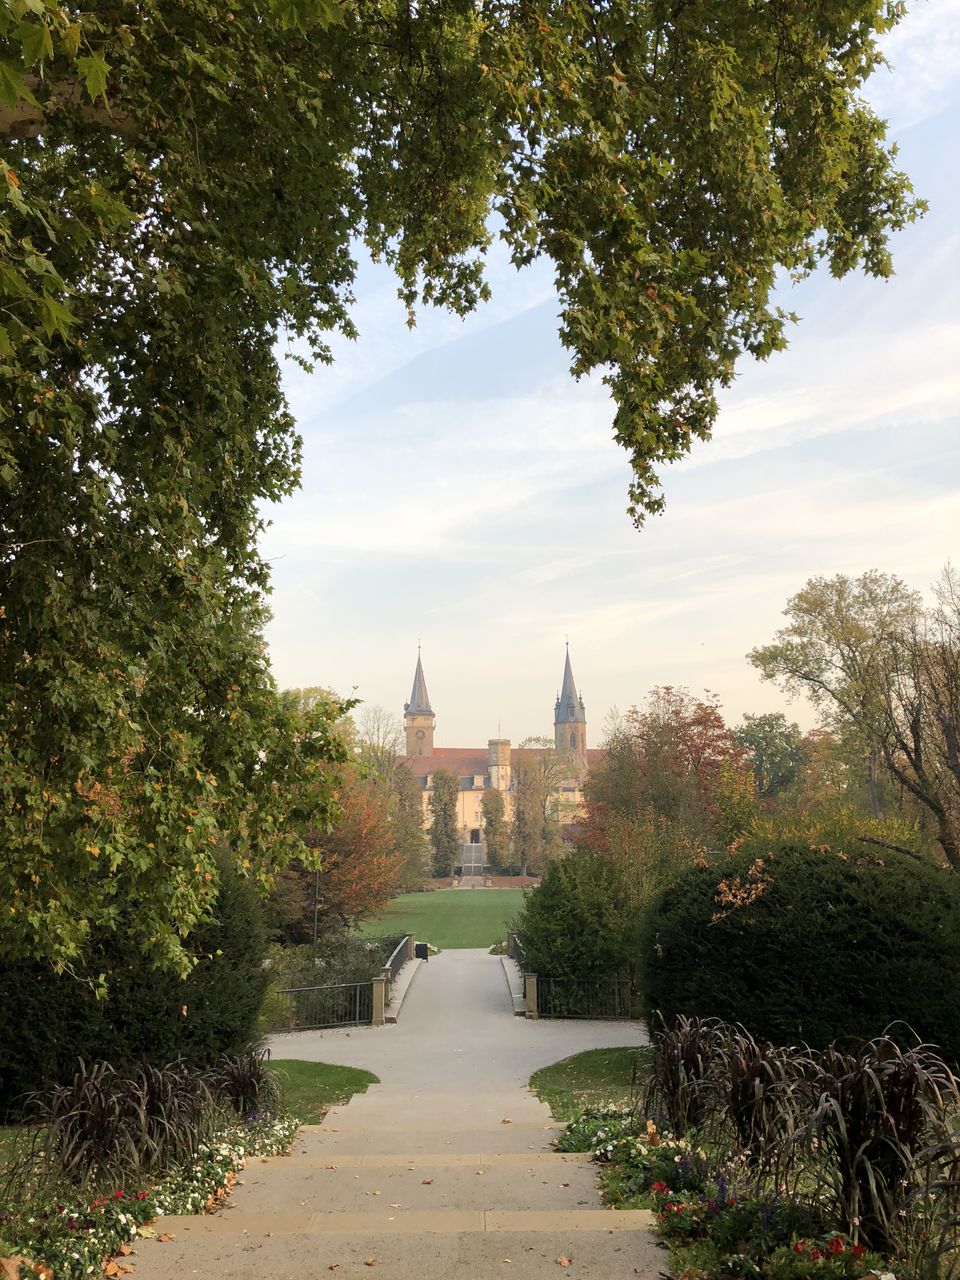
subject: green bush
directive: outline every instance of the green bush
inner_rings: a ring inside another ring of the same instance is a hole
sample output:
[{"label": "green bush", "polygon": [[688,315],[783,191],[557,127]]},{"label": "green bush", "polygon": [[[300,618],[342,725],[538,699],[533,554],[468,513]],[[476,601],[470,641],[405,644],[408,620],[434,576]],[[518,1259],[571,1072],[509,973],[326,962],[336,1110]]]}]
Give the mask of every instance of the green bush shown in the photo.
[{"label": "green bush", "polygon": [[526,893],[516,927],[525,951],[525,966],[529,971],[559,979],[597,980],[631,972],[636,952],[636,922],[632,913],[625,911],[620,869],[613,861],[597,856],[576,854],[550,863],[537,890]]},{"label": "green bush", "polygon": [[925,1041],[938,1045],[953,1062],[960,1058],[960,875],[890,852],[872,858],[783,846],[757,860],[742,853],[687,870],[653,903],[643,943],[641,984],[650,1010],[658,1010],[669,1022],[678,1014],[716,1017],[747,1026],[756,1037],[786,1044],[802,1041],[819,1048],[834,1040],[871,1039],[897,1020],[907,1023]]},{"label": "green bush", "polygon": [[43,964],[26,962],[5,967],[0,974],[0,1118],[17,1113],[24,1095],[72,1080],[80,1057],[87,1061],[106,1060],[120,1072],[144,1060],[159,1066],[180,1057],[192,1065],[209,1066],[223,1054],[239,1054],[255,1039],[257,1018],[268,980],[264,967],[266,936],[261,909],[254,890],[223,860],[216,918],[195,928],[188,941],[199,962],[185,981],[150,967],[139,952],[129,946],[121,932],[97,939],[90,971],[107,973],[108,995],[98,1000],[91,986],[68,974],[56,974]]}]

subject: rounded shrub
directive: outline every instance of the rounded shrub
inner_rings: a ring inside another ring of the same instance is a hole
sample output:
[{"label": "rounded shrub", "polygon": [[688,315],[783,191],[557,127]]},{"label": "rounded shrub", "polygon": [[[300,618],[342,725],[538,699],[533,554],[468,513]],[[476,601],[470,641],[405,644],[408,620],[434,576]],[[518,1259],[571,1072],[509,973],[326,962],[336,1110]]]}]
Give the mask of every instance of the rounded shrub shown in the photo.
[{"label": "rounded shrub", "polygon": [[889,851],[878,857],[858,857],[825,849],[780,847],[759,858],[741,853],[686,870],[655,901],[647,919],[642,949],[642,986],[650,1012],[658,1011],[670,1022],[678,1013],[741,1023],[756,1037],[783,1044],[803,1041],[818,1049],[834,1040],[874,1038],[895,1022],[903,1023],[954,1061],[960,1060],[960,875]]},{"label": "rounded shrub", "polygon": [[214,918],[197,926],[187,941],[199,961],[185,980],[150,966],[146,959],[127,944],[121,931],[94,940],[88,971],[107,974],[108,994],[99,1000],[90,985],[69,974],[56,974],[45,965],[27,961],[0,969],[0,1118],[17,1113],[26,1094],[72,1080],[79,1059],[108,1061],[119,1072],[144,1061],[160,1066],[181,1057],[191,1065],[208,1066],[222,1055],[240,1054],[257,1038],[256,1025],[268,979],[264,964],[268,944],[262,911],[253,888],[224,859],[221,864],[221,882]]}]

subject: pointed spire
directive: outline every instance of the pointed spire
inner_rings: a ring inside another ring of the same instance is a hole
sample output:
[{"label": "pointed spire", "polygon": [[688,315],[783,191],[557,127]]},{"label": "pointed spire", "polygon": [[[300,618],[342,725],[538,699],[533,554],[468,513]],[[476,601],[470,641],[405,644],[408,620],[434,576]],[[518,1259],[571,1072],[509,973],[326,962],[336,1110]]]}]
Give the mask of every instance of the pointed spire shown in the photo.
[{"label": "pointed spire", "polygon": [[567,643],[565,663],[562,687],[555,706],[555,724],[568,723],[586,723],[585,709],[582,699],[578,695],[572,671],[569,652],[569,643]]},{"label": "pointed spire", "polygon": [[426,686],[420,654],[420,649],[418,644],[418,657],[410,700],[404,707],[405,714],[426,714],[433,715]]}]

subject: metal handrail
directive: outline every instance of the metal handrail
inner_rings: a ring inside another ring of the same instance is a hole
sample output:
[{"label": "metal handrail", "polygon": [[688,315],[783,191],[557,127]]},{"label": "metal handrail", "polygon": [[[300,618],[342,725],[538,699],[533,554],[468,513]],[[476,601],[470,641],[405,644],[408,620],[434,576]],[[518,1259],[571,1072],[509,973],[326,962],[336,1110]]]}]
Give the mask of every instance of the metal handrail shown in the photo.
[{"label": "metal handrail", "polygon": [[384,966],[385,969],[389,969],[391,981],[395,979],[406,961],[408,953],[409,933],[402,938]]}]

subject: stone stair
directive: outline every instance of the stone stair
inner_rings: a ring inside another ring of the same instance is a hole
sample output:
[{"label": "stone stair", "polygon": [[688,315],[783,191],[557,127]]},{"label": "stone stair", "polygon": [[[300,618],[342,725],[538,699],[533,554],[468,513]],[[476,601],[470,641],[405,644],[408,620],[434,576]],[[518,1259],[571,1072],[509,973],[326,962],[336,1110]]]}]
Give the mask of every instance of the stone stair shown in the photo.
[{"label": "stone stair", "polygon": [[323,1124],[303,1128],[290,1156],[251,1162],[226,1209],[217,1215],[163,1219],[163,1231],[174,1236],[172,1242],[142,1241],[134,1268],[138,1280],[175,1280],[194,1275],[239,1280],[307,1279],[377,1274],[388,1280],[452,1280],[460,1274],[471,1279],[589,1277],[595,1280],[655,1280],[667,1262],[649,1230],[650,1214],[642,1211],[616,1211],[603,1207],[596,1186],[595,1168],[585,1155],[556,1153],[550,1146],[558,1131],[545,1106],[523,1090],[475,1093],[467,1086],[453,1093],[398,1097],[396,1091],[378,1085],[328,1113]]}]

